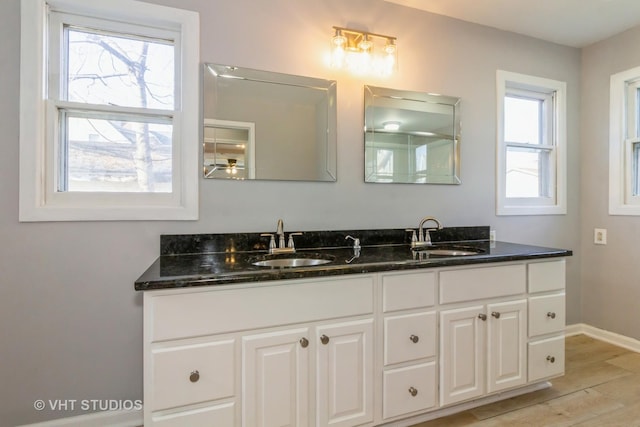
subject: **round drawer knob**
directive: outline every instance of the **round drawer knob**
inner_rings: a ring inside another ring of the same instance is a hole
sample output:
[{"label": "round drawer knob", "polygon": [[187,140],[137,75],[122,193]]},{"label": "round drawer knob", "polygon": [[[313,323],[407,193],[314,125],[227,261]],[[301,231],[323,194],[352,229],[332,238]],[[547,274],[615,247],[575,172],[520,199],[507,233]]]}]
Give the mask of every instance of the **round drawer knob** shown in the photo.
[{"label": "round drawer knob", "polygon": [[192,371],[189,377],[190,381],[193,383],[197,382],[199,380],[200,376],[199,371],[197,370],[193,370],[195,371]]},{"label": "round drawer knob", "polygon": [[415,335],[411,335],[410,338],[410,340],[414,343],[418,343],[419,339],[419,337]]},{"label": "round drawer knob", "polygon": [[306,348],[308,347],[309,343],[308,339],[303,337],[304,338],[301,338],[299,342],[300,342],[301,347]]},{"label": "round drawer knob", "polygon": [[552,312],[548,312],[547,315],[547,317],[552,318],[550,319],[555,319],[556,317],[556,313]]},{"label": "round drawer knob", "polygon": [[492,316],[497,319],[499,319],[501,315],[499,312],[492,312]]},{"label": "round drawer knob", "polygon": [[550,362],[550,363],[554,363],[555,361],[555,357],[551,356],[547,356],[546,360]]},{"label": "round drawer knob", "polygon": [[486,321],[487,317],[486,314],[479,314],[478,317],[480,320],[485,321]]},{"label": "round drawer knob", "polygon": [[328,336],[324,335],[323,335],[320,337],[321,343],[325,345],[329,343],[330,340]]},{"label": "round drawer knob", "polygon": [[412,387],[410,387],[409,390],[408,390],[411,395],[411,396],[415,397],[418,393],[418,390],[416,388]]}]

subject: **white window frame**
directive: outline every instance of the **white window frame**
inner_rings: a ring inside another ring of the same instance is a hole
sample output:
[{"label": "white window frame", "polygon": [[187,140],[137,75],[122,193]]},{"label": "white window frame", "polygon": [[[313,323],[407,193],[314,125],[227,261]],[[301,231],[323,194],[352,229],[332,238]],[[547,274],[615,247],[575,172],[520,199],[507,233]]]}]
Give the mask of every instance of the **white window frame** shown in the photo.
[{"label": "white window frame", "polygon": [[[496,74],[497,86],[497,125],[496,164],[496,215],[561,215],[567,213],[566,192],[566,153],[567,149],[566,126],[566,83],[561,81],[505,71],[498,69]],[[531,145],[531,148],[543,149],[549,152],[549,163],[547,179],[551,180],[549,184],[551,192],[550,197],[543,197],[519,198],[506,196],[506,160],[508,147],[524,145],[506,142],[504,135],[504,101],[506,95],[519,93],[532,98],[543,100],[547,106],[544,116],[543,130],[546,143],[541,146]]]},{"label": "white window frame", "polygon": [[[21,0],[21,71],[20,94],[20,182],[19,221],[158,220],[198,220],[199,146],[199,14],[194,12],[131,0],[112,0],[101,2],[91,2],[84,0]],[[172,120],[173,129],[172,166],[172,193],[160,193],[58,192],[57,185],[56,147],[58,136],[58,107],[75,108],[74,103],[48,99],[48,17],[50,10],[88,18],[97,17],[104,23],[104,30],[116,30],[120,26],[136,26],[138,35],[147,31],[151,36],[168,32],[175,34],[176,64],[176,96],[175,109],[165,112]]]},{"label": "white window frame", "polygon": [[635,96],[640,85],[640,66],[632,69],[612,75],[610,79],[610,127],[609,150],[609,215],[640,215],[640,196],[633,194],[633,178],[634,174],[633,149],[634,144],[640,142],[638,127],[638,113],[639,109],[637,96]]}]

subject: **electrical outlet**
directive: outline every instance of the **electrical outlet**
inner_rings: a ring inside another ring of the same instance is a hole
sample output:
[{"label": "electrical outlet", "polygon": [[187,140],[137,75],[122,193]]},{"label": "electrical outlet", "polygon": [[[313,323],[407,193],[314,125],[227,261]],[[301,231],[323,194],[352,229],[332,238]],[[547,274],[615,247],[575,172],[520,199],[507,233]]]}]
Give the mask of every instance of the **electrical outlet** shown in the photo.
[{"label": "electrical outlet", "polygon": [[493,242],[497,241],[496,240],[496,230],[490,230],[490,238],[489,240]]},{"label": "electrical outlet", "polygon": [[594,231],[594,244],[605,245],[607,244],[607,231],[608,230],[604,229],[595,228]]}]

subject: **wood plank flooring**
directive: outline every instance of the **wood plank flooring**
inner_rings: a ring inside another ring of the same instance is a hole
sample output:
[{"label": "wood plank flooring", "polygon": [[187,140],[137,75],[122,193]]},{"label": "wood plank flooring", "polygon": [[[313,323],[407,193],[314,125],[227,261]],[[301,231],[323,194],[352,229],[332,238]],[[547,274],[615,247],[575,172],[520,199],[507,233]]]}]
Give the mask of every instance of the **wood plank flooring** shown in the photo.
[{"label": "wood plank flooring", "polygon": [[452,427],[463,426],[496,427],[532,426],[536,427],[565,426],[598,427],[640,427],[640,354],[582,335],[566,337],[565,376],[551,380],[553,387],[480,407],[446,417],[418,424],[412,427]]}]

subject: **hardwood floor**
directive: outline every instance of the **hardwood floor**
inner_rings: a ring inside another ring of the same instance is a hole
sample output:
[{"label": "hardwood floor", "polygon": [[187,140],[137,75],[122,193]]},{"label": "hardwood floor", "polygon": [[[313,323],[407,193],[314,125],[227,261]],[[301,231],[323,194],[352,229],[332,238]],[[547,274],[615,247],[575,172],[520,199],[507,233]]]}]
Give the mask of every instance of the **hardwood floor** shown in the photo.
[{"label": "hardwood floor", "polygon": [[559,426],[605,427],[640,427],[640,354],[582,335],[566,337],[566,347],[565,376],[552,380],[553,387],[546,389],[476,408],[450,416],[419,424],[412,427],[468,426],[493,427],[534,426],[538,427]]}]

